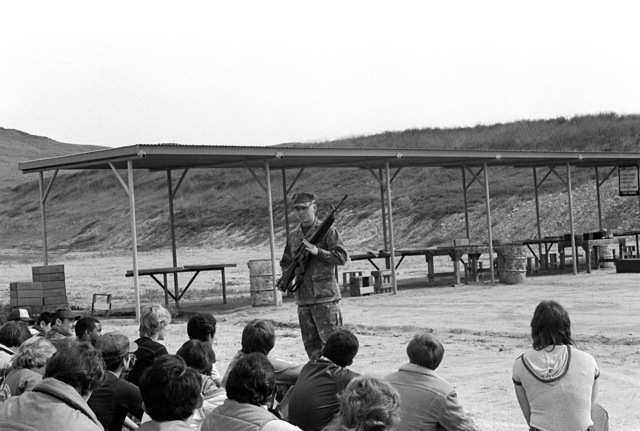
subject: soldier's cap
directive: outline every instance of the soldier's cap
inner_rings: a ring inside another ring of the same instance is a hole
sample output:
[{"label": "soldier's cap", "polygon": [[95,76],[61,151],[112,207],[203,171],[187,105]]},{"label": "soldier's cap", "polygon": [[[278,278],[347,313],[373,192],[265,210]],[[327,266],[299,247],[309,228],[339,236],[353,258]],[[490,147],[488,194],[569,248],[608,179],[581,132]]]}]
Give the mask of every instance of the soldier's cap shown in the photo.
[{"label": "soldier's cap", "polygon": [[78,320],[82,317],[81,316],[80,314],[75,313],[69,309],[57,309],[54,314],[54,318],[57,319],[64,319],[62,318],[69,319]]},{"label": "soldier's cap", "polygon": [[98,339],[95,346],[97,350],[100,350],[105,357],[121,357],[128,353],[133,353],[138,349],[138,345],[134,342],[130,342],[128,338],[123,334],[116,332],[111,332],[103,335]]},{"label": "soldier's cap", "polygon": [[30,325],[33,325],[36,321],[30,317],[27,309],[23,309],[21,308],[19,309],[15,309],[10,312],[7,318],[8,321],[21,321],[26,322]]},{"label": "soldier's cap", "polygon": [[301,192],[302,193],[298,193],[293,196],[293,205],[303,205],[308,207],[309,206],[313,203],[314,203],[316,199],[316,195],[315,195],[311,193]]}]

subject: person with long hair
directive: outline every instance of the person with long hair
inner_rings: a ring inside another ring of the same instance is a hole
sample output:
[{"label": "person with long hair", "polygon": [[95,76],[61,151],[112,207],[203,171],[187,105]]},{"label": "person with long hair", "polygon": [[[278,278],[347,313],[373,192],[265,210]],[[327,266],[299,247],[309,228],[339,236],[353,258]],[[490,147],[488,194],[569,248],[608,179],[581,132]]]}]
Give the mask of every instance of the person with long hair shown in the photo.
[{"label": "person with long hair", "polygon": [[513,378],[516,396],[530,431],[569,431],[604,430],[608,429],[607,414],[600,406],[595,404],[600,371],[594,358],[588,353],[578,350],[571,334],[571,323],[568,312],[557,302],[552,300],[546,300],[539,303],[535,310],[531,323],[532,348],[517,358],[513,367]]}]

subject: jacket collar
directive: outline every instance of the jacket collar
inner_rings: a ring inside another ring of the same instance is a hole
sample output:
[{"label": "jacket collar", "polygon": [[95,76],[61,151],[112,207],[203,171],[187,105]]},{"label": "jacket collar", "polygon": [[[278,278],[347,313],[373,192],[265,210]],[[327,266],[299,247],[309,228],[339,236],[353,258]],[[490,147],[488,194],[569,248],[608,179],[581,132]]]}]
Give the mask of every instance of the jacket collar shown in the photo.
[{"label": "jacket collar", "polygon": [[58,399],[64,402],[73,408],[80,411],[90,418],[95,424],[100,424],[95,414],[78,392],[71,386],[61,381],[54,378],[46,378],[33,387],[32,391],[43,393]]},{"label": "jacket collar", "polygon": [[408,363],[401,366],[399,370],[428,376],[444,380],[443,378],[438,375],[435,371],[425,367],[416,364]]}]

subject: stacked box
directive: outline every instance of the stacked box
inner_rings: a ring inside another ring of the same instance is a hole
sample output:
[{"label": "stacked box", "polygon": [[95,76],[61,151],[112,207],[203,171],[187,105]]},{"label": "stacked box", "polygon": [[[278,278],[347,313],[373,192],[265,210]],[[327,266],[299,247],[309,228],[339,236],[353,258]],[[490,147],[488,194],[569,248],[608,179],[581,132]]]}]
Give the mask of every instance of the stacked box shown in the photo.
[{"label": "stacked box", "polygon": [[47,308],[66,308],[68,304],[65,280],[64,265],[51,265],[47,266],[38,266],[32,267],[33,277],[33,282],[40,282],[42,285],[43,299],[43,305]]},{"label": "stacked box", "polygon": [[38,282],[10,282],[10,305],[13,307],[23,307],[42,306],[44,303],[44,299],[42,287],[42,283]]},{"label": "stacked box", "polygon": [[350,296],[359,296],[368,295],[374,293],[374,287],[370,276],[352,276],[350,279]]}]

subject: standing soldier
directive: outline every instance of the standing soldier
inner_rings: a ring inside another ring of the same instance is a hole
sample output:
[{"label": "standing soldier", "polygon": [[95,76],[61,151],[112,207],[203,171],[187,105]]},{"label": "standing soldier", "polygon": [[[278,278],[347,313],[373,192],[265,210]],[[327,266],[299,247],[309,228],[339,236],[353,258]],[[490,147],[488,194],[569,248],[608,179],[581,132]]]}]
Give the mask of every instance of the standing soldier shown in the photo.
[{"label": "standing soldier", "polygon": [[317,206],[315,195],[310,193],[299,193],[293,196],[293,207],[300,224],[289,235],[280,264],[283,271],[293,262],[294,255],[301,247],[312,255],[307,265],[300,271],[296,271],[296,282],[299,286],[296,292],[298,308],[298,314],[303,342],[310,361],[320,358],[322,349],[329,335],[334,331],[342,326],[342,316],[338,303],[341,298],[339,287],[335,274],[337,265],[343,265],[349,257],[336,229],[332,226],[324,236],[315,245],[308,241],[321,224],[316,215]]}]

